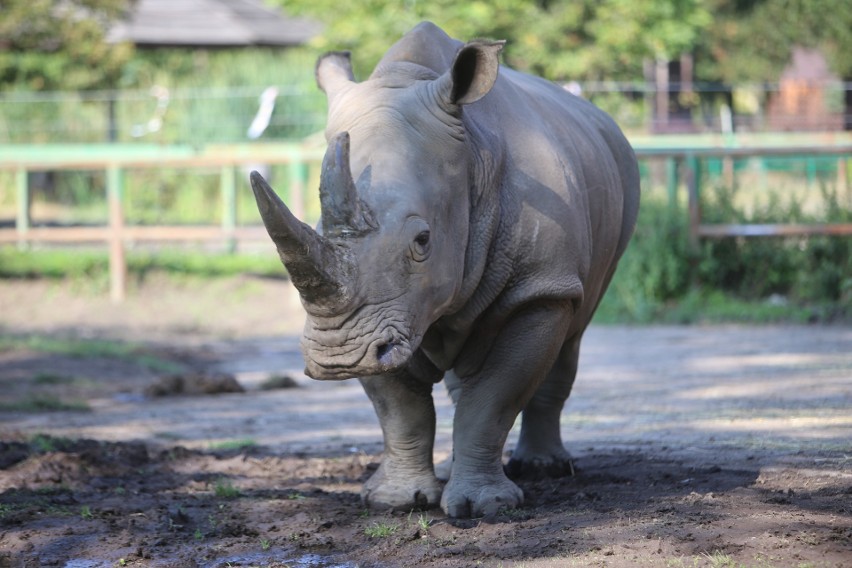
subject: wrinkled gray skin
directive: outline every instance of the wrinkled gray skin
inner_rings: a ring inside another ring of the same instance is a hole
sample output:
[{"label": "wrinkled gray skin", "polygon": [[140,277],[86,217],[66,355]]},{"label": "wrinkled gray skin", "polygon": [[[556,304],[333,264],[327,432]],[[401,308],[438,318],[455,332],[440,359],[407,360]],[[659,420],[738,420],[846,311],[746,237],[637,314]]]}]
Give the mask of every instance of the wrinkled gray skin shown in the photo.
[{"label": "wrinkled gray skin", "polygon": [[[393,45],[367,81],[355,83],[347,53],[330,53],[319,60],[316,79],[328,98],[327,152],[321,179],[322,222],[318,232],[296,220],[261,177],[253,172],[252,183],[265,224],[303,300],[308,315],[302,343],[307,374],[319,380],[359,377],[376,410],[384,435],[385,451],[381,465],[362,490],[367,506],[404,508],[440,505],[450,517],[488,516],[522,503],[523,493],[504,473],[569,474],[572,465],[560,438],[559,417],[574,380],[581,337],[633,232],[639,201],[639,179],[635,155],[615,123],[596,107],[548,82],[499,66],[500,42],[458,42],[430,23],[423,23]],[[435,427],[432,385],[444,378],[456,405],[453,456],[445,487],[436,477],[432,455]],[[519,443],[505,469],[500,458],[507,435],[519,412],[523,411]]]}]

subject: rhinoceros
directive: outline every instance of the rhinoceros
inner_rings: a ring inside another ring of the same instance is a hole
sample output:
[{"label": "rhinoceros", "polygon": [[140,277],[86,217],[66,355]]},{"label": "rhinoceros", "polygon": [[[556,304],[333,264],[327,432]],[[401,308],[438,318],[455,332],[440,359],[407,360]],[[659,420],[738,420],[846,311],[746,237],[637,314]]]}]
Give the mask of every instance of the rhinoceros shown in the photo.
[{"label": "rhinoceros", "polygon": [[[348,52],[331,52],[318,59],[315,76],[328,101],[327,146],[320,177],[321,218],[316,230],[298,220],[259,174],[252,172],[251,183],[262,218],[307,312],[302,343],[307,375],[320,380],[358,378],[377,411],[385,448],[380,466],[362,488],[362,500],[370,507],[414,508],[440,505],[449,517],[488,516],[523,503],[523,492],[506,474],[567,473],[572,465],[560,435],[560,415],[575,378],[581,339],[632,235],[639,205],[639,174],[634,152],[612,119],[590,103],[545,80],[501,66],[498,59],[504,42],[477,40],[462,44],[428,21],[415,27],[389,49],[366,81],[356,82]],[[437,478],[433,461],[435,422],[432,386],[443,378],[454,402],[453,449],[446,485]],[[508,433],[522,412],[519,440],[505,468],[501,458]]]}]

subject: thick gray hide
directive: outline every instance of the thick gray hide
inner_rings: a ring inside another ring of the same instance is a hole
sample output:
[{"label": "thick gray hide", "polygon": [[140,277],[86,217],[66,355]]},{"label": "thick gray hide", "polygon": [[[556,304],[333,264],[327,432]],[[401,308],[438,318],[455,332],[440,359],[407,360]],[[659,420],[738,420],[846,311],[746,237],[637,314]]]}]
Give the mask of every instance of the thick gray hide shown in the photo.
[{"label": "thick gray hide", "polygon": [[[559,433],[560,414],[574,380],[581,338],[633,232],[639,204],[639,177],[635,155],[616,124],[596,107],[547,81],[498,66],[501,42],[458,42],[430,23],[418,25],[391,48],[367,81],[355,82],[346,52],[326,55],[317,64],[317,80],[328,97],[327,151],[321,181],[322,225],[317,232],[296,220],[259,175],[251,179],[264,220],[308,312],[303,341],[307,374],[318,379],[359,378],[375,407],[384,431],[384,460],[361,492],[366,505],[377,507],[441,506],[451,516],[488,516],[523,502],[522,492],[505,474],[568,474],[572,467]],[[456,404],[453,457],[444,486],[435,475],[432,457],[435,423],[431,386],[443,377]],[[519,443],[505,469],[500,458],[507,435],[519,412],[523,411]]]}]

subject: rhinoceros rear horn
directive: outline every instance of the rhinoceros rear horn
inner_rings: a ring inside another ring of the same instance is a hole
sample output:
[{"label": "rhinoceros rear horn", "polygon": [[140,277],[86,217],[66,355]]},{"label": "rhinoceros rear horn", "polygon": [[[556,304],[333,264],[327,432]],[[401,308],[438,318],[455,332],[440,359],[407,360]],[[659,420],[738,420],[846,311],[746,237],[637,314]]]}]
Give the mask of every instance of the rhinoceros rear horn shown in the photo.
[{"label": "rhinoceros rear horn", "polygon": [[350,138],[348,132],[342,132],[334,137],[330,142],[323,161],[320,184],[320,195],[323,233],[330,236],[358,236],[377,228],[377,224],[372,213],[367,205],[359,199],[356,186],[352,177],[350,166]]},{"label": "rhinoceros rear horn", "polygon": [[260,174],[254,170],[250,176],[251,184],[261,216],[268,233],[275,244],[281,259],[287,269],[292,282],[306,302],[325,308],[330,308],[347,303],[350,298],[349,293],[352,263],[346,255],[310,227],[297,219]]}]

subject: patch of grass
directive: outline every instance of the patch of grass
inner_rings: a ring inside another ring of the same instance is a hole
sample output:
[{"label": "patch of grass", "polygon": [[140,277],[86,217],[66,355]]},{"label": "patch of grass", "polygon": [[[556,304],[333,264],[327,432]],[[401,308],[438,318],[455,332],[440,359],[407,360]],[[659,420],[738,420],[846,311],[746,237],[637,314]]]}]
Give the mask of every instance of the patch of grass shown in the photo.
[{"label": "patch of grass", "polygon": [[746,566],[736,561],[721,551],[717,550],[710,553],[703,553],[701,556],[707,561],[707,565],[711,568],[744,568]]},{"label": "patch of grass", "polygon": [[366,527],[364,531],[366,536],[373,538],[385,538],[394,534],[399,529],[398,525],[385,522],[379,522],[377,521]]},{"label": "patch of grass", "polygon": [[47,372],[39,372],[33,376],[32,380],[35,384],[44,385],[66,384],[75,381],[74,377]]},{"label": "patch of grass", "polygon": [[29,395],[17,401],[0,403],[0,410],[10,412],[27,412],[29,413],[42,412],[75,411],[76,412],[88,412],[92,410],[85,401],[75,400],[64,400],[52,395],[34,394],[36,395]]},{"label": "patch of grass", "polygon": [[59,438],[42,434],[37,434],[30,439],[29,443],[35,452],[44,453],[58,451],[62,450],[72,444],[72,440],[65,438]]},{"label": "patch of grass", "polygon": [[430,519],[421,513],[418,517],[416,524],[419,529],[424,532],[428,531],[431,525]]},{"label": "patch of grass", "polygon": [[261,539],[260,542],[261,548],[263,551],[267,551],[271,548],[271,544],[270,540],[266,539]]},{"label": "patch of grass", "polygon": [[223,478],[216,481],[214,485],[214,493],[218,498],[232,499],[241,496],[241,491],[237,488],[228,480]]},{"label": "patch of grass", "polygon": [[95,516],[88,505],[83,505],[80,510],[80,515],[83,520],[92,520]]},{"label": "patch of grass", "polygon": [[[148,273],[161,272],[177,275],[192,275],[205,278],[249,274],[270,277],[284,277],[286,272],[275,254],[235,254],[166,250],[155,252],[136,251],[128,253],[126,258],[129,277],[137,279],[144,278]],[[108,253],[100,250],[76,250],[73,255],[57,250],[38,250],[20,251],[13,247],[0,247],[0,278],[33,278],[103,280],[108,275]]]},{"label": "patch of grass", "polygon": [[132,343],[92,339],[77,339],[59,338],[36,335],[26,336],[0,335],[0,351],[6,351],[14,349],[28,349],[36,352],[63,355],[76,358],[113,358],[129,361],[157,372],[168,373],[174,373],[184,371],[183,366],[173,362],[165,360],[145,352],[141,346]]},{"label": "patch of grass", "polygon": [[775,302],[764,300],[750,300],[738,298],[717,290],[693,289],[680,299],[667,305],[659,310],[657,320],[669,323],[720,323],[727,322],[760,324],[779,323],[805,323],[814,317],[814,311],[808,307],[792,305],[785,302]]},{"label": "patch of grass", "polygon": [[210,444],[209,449],[216,451],[239,450],[256,447],[257,445],[256,441],[249,439],[236,439],[232,440],[227,440]]}]

